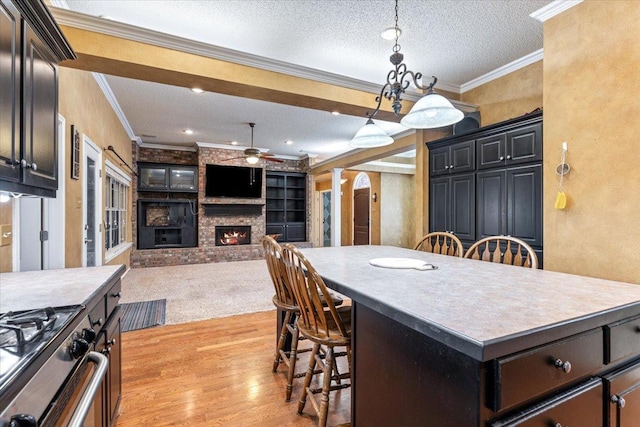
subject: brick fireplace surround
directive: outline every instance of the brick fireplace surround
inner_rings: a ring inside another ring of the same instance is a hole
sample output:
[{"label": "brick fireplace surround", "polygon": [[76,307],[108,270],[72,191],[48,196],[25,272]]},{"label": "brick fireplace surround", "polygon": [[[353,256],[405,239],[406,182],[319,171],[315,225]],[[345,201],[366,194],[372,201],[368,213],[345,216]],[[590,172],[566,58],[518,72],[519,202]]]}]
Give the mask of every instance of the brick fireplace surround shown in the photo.
[{"label": "brick fireplace surround", "polygon": [[[224,161],[238,155],[238,151],[199,146],[198,151],[166,150],[140,147],[134,141],[133,146],[134,169],[137,169],[137,162],[148,162],[193,165],[199,165],[199,193],[172,193],[170,198],[198,200],[198,246],[187,248],[137,249],[137,199],[163,198],[167,195],[156,193],[138,192],[136,179],[132,186],[132,211],[131,218],[133,230],[133,249],[131,255],[131,267],[135,268],[248,260],[261,259],[263,255],[261,240],[265,233],[265,198],[257,199],[222,199],[208,198],[204,197],[205,168],[206,164],[219,164],[241,166],[247,166],[242,159]],[[215,226],[251,226],[251,243],[244,245],[215,246]],[[211,204],[261,205],[260,214],[220,215],[205,215],[203,206]],[[257,165],[270,171],[309,172],[309,160],[294,161],[286,160],[282,163],[262,162]],[[307,190],[307,236],[310,236],[310,204],[311,192]],[[301,242],[296,246],[305,247],[310,246],[309,242]],[[265,193],[266,179],[263,178],[263,197]]]}]

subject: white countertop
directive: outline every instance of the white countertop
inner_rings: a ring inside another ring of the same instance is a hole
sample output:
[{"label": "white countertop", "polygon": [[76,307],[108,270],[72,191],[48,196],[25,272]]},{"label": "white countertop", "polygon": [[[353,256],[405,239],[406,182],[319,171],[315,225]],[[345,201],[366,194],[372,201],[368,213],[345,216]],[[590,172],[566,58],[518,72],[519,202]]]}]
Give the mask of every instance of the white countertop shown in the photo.
[{"label": "white countertop", "polygon": [[[464,341],[462,347],[469,345],[474,356],[483,358],[487,346],[516,337],[605,314],[625,309],[625,315],[634,314],[640,315],[640,285],[505,265],[384,246],[350,246],[342,247],[303,249],[305,255],[330,287],[384,314],[432,337],[444,333],[443,340],[453,338]],[[384,257],[397,257],[418,259],[437,265],[437,270],[391,269],[372,266],[368,260]]]},{"label": "white countertop", "polygon": [[54,307],[83,304],[90,299],[120,268],[124,274],[124,267],[121,265],[111,266],[59,269],[26,272],[6,273],[0,274],[0,313],[14,311],[35,309],[49,306]]}]

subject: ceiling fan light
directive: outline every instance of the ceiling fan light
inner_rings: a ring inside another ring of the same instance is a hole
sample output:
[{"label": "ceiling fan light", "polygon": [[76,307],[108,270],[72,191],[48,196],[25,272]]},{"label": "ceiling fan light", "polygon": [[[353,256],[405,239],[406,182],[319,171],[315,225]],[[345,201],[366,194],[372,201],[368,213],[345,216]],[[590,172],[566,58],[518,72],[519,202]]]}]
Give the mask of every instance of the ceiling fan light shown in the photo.
[{"label": "ceiling fan light", "polygon": [[246,159],[247,163],[252,164],[257,164],[259,160],[259,157],[254,155],[250,155],[246,157]]},{"label": "ceiling fan light", "polygon": [[464,113],[453,106],[446,98],[431,91],[416,102],[410,112],[401,119],[400,123],[407,128],[420,129],[436,128],[451,125],[456,123],[463,119]]},{"label": "ceiling fan light", "polygon": [[369,118],[367,122],[355,135],[349,143],[349,146],[355,148],[367,148],[385,146],[393,143],[394,139],[387,134],[382,128],[374,123],[372,119]]}]

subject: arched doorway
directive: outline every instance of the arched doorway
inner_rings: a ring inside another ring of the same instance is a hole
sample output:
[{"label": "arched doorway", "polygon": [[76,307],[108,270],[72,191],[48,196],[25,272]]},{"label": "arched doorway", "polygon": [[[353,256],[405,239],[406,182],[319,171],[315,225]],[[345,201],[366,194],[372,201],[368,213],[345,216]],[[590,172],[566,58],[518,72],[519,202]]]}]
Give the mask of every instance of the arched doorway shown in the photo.
[{"label": "arched doorway", "polygon": [[354,181],[353,210],[354,222],[353,245],[366,245],[370,244],[370,191],[371,183],[368,175],[361,171],[356,177]]}]

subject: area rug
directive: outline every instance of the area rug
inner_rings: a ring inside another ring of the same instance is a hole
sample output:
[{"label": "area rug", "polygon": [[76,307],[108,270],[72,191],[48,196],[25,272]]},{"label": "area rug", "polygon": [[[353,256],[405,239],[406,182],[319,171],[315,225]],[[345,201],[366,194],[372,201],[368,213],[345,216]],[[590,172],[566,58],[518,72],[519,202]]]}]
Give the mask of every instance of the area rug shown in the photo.
[{"label": "area rug", "polygon": [[139,302],[127,303],[121,303],[122,317],[122,332],[124,332],[156,326],[165,325],[166,299],[146,301]]}]

